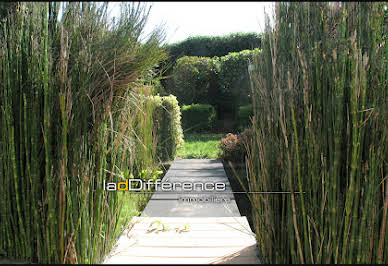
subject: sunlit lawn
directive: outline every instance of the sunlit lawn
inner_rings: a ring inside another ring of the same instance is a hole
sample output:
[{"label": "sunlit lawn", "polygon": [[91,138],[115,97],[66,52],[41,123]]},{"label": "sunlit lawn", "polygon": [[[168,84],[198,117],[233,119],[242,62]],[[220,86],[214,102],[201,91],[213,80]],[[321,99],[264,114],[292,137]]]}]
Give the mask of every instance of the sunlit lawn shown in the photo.
[{"label": "sunlit lawn", "polygon": [[192,134],[187,133],[184,137],[185,142],[183,147],[177,151],[177,158],[189,159],[193,158],[197,159],[208,158],[217,158],[220,151],[218,147],[218,143],[219,143],[221,139],[226,134],[220,134],[198,133],[190,133]]},{"label": "sunlit lawn", "polygon": [[120,193],[119,197],[119,201],[122,209],[120,217],[119,216],[118,226],[116,229],[116,234],[120,235],[121,233],[129,223],[133,216],[139,216],[145,207],[148,201],[151,196],[150,194],[134,193],[130,193],[126,191],[115,192]]}]

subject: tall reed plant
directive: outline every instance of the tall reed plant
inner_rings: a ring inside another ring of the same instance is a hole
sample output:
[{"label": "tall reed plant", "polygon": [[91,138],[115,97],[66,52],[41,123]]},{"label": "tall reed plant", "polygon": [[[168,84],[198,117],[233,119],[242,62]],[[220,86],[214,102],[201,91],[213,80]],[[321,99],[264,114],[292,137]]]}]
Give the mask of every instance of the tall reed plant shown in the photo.
[{"label": "tall reed plant", "polygon": [[387,7],[386,3],[294,3],[276,3],[274,22],[272,26],[268,23],[262,42],[262,54],[252,63],[255,67],[251,74],[254,114],[252,121],[255,137],[248,150],[249,185],[250,191],[283,191],[291,194],[252,194],[254,223],[256,228],[258,243],[263,252],[264,258],[268,263],[388,263],[388,232],[387,223],[388,195],[387,165],[388,159],[388,93]]},{"label": "tall reed plant", "polygon": [[68,3],[46,2],[36,3],[1,3],[0,8],[0,207],[0,253],[6,256],[39,263],[99,263],[113,243],[120,213],[119,194],[103,190],[103,182],[119,181],[126,170],[137,174],[145,167],[155,167],[152,114],[147,106],[132,90],[146,72],[165,56],[159,47],[164,35],[163,31],[155,30],[147,40],[140,40],[149,12],[146,5],[129,3],[121,5],[121,15],[117,21],[109,23],[107,13],[107,3],[72,2]]}]

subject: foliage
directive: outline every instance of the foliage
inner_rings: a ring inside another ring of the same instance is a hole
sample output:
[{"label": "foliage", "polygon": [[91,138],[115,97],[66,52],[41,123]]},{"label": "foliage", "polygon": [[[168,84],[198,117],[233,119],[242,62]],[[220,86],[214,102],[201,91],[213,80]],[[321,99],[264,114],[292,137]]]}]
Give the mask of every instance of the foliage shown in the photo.
[{"label": "foliage", "polygon": [[387,158],[388,150],[387,39],[384,30],[386,3],[357,2],[325,3],[291,3],[276,3],[274,30],[268,25],[263,41],[263,54],[256,59],[256,70],[252,73],[254,117],[253,124],[255,138],[248,152],[248,162],[250,189],[256,191],[287,191],[292,193],[281,195],[250,195],[258,242],[267,263],[323,263],[327,264],[348,263],[366,264],[379,263],[388,263],[388,232],[387,221],[388,199]]},{"label": "foliage", "polygon": [[178,59],[174,68],[173,75],[174,85],[174,89],[170,92],[177,96],[180,104],[205,103],[209,103],[209,97],[208,95],[211,89],[211,79],[215,74],[216,71],[213,59],[204,57],[188,57],[186,56]]},{"label": "foliage", "polygon": [[[186,56],[208,57],[211,58],[224,56],[232,52],[239,52],[243,50],[259,48],[261,47],[261,37],[258,33],[234,33],[224,36],[202,36],[190,37],[184,41],[168,45],[165,48],[169,55],[169,59],[165,61],[162,65],[164,65],[166,69],[164,75],[167,79],[163,79],[161,83],[168,93],[172,93],[175,87],[174,80],[168,77],[172,75],[174,66],[179,58]],[[192,102],[187,104],[198,103],[196,102]],[[197,102],[201,104],[205,102]],[[214,103],[208,103],[214,105]]]},{"label": "foliage", "polygon": [[222,152],[220,156],[221,159],[225,161],[241,162],[243,160],[244,152],[244,148],[236,134],[228,133],[225,138],[221,139],[219,146]]},{"label": "foliage", "polygon": [[227,55],[220,58],[220,67],[219,78],[220,94],[217,105],[221,112],[230,112],[236,115],[238,106],[245,105],[251,103],[251,92],[248,67],[253,61],[253,57],[257,56],[262,51],[258,49],[246,50],[239,52],[230,53]]},{"label": "foliage", "polygon": [[253,105],[251,104],[247,104],[249,105],[240,106],[238,109],[237,118],[239,131],[251,125],[251,118],[253,115]]},{"label": "foliage", "polygon": [[147,19],[147,8],[141,4],[123,4],[121,16],[116,23],[108,23],[107,18],[107,3],[95,3],[19,2],[8,5],[2,2],[0,9],[2,19],[0,27],[0,205],[2,212],[0,219],[0,249],[6,256],[38,263],[99,263],[112,246],[113,242],[120,232],[121,197],[116,193],[109,193],[103,189],[103,182],[117,182],[127,168],[135,177],[143,169],[153,170],[157,169],[152,127],[152,113],[143,99],[132,90],[149,69],[164,57],[160,46],[162,34],[157,31],[141,44],[139,40]]},{"label": "foliage", "polygon": [[252,62],[254,56],[260,53],[259,49],[254,50],[246,50],[239,52],[229,54],[220,58],[216,57],[212,58],[187,56],[178,59],[172,75],[173,79],[173,87],[170,92],[177,96],[181,104],[189,104],[196,103],[213,105],[219,113],[230,112],[236,116],[238,106],[251,104],[251,89],[249,83],[249,74],[248,70],[249,62]]},{"label": "foliage", "polygon": [[176,95],[181,104],[189,104],[196,103],[213,105],[219,113],[229,112],[236,116],[238,106],[245,105],[251,103],[251,89],[249,83],[249,74],[248,70],[249,62],[252,62],[254,56],[262,51],[256,49],[254,50],[246,50],[235,53],[231,53],[220,58],[216,57],[212,58],[202,57],[186,56],[178,59],[173,71],[172,76],[174,81],[171,86],[170,92]]},{"label": "foliage", "polygon": [[214,56],[220,57],[232,52],[237,52],[249,49],[260,48],[261,44],[261,36],[256,33],[253,32],[249,33],[234,33],[224,36],[200,36],[190,37],[183,41],[173,44],[167,45],[166,49],[169,53],[170,57],[176,60],[181,57],[186,56],[215,57]]},{"label": "foliage", "polygon": [[212,158],[217,159],[220,151],[218,147],[218,143],[221,138],[224,134],[215,134],[193,133],[186,133],[185,136],[185,142],[182,148],[177,151],[177,157],[185,159],[189,159],[193,158],[197,159],[208,158]]},{"label": "foliage", "polygon": [[182,108],[182,126],[184,131],[198,132],[203,131],[208,131],[212,129],[215,124],[216,118],[216,113],[215,109],[212,105],[206,104],[192,104],[190,105],[184,105]]},{"label": "foliage", "polygon": [[183,138],[183,134],[181,124],[181,112],[176,97],[172,95],[162,97],[157,95],[148,97],[148,101],[152,104],[153,112],[154,130],[156,135],[157,149],[156,147],[157,156],[161,162],[172,160],[175,158],[176,152],[184,143]]},{"label": "foliage", "polygon": [[219,143],[219,147],[221,150],[220,158],[224,161],[241,162],[245,161],[247,147],[252,139],[253,135],[252,129],[247,129],[238,135],[230,133],[228,133],[224,139],[223,137]]}]

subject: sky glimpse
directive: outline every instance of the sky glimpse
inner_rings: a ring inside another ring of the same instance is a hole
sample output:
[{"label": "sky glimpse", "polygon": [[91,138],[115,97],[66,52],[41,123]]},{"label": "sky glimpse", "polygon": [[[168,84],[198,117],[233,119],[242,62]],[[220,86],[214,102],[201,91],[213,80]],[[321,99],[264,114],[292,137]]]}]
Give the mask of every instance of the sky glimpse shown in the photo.
[{"label": "sky glimpse", "polygon": [[[264,29],[264,7],[266,13],[272,13],[273,2],[148,2],[147,5],[152,6],[146,27],[144,32],[146,36],[156,26],[163,24],[167,34],[165,42],[172,43],[182,41],[188,37],[201,35],[208,36],[219,36],[226,35],[237,32],[262,32]],[[118,16],[120,7],[120,2],[110,3],[111,7],[111,16]]]}]

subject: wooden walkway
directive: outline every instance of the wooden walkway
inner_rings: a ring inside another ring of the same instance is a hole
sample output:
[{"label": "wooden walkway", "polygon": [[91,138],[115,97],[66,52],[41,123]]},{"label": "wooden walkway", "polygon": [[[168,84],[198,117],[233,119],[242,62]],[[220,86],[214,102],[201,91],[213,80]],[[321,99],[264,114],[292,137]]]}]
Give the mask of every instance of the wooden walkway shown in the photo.
[{"label": "wooden walkway", "polygon": [[[162,182],[187,182],[223,182],[226,186],[226,193],[220,194],[201,191],[195,191],[195,195],[178,190],[168,194],[164,191],[156,191],[145,209],[142,217],[134,217],[129,226],[120,237],[112,251],[104,260],[103,264],[236,264],[258,264],[262,263],[256,243],[255,236],[252,232],[246,217],[241,217],[231,191],[229,182],[221,163],[216,160],[185,159],[174,161]],[[184,203],[179,199],[183,196],[197,199],[212,198],[224,198],[222,202],[209,202],[199,201]]]}]

